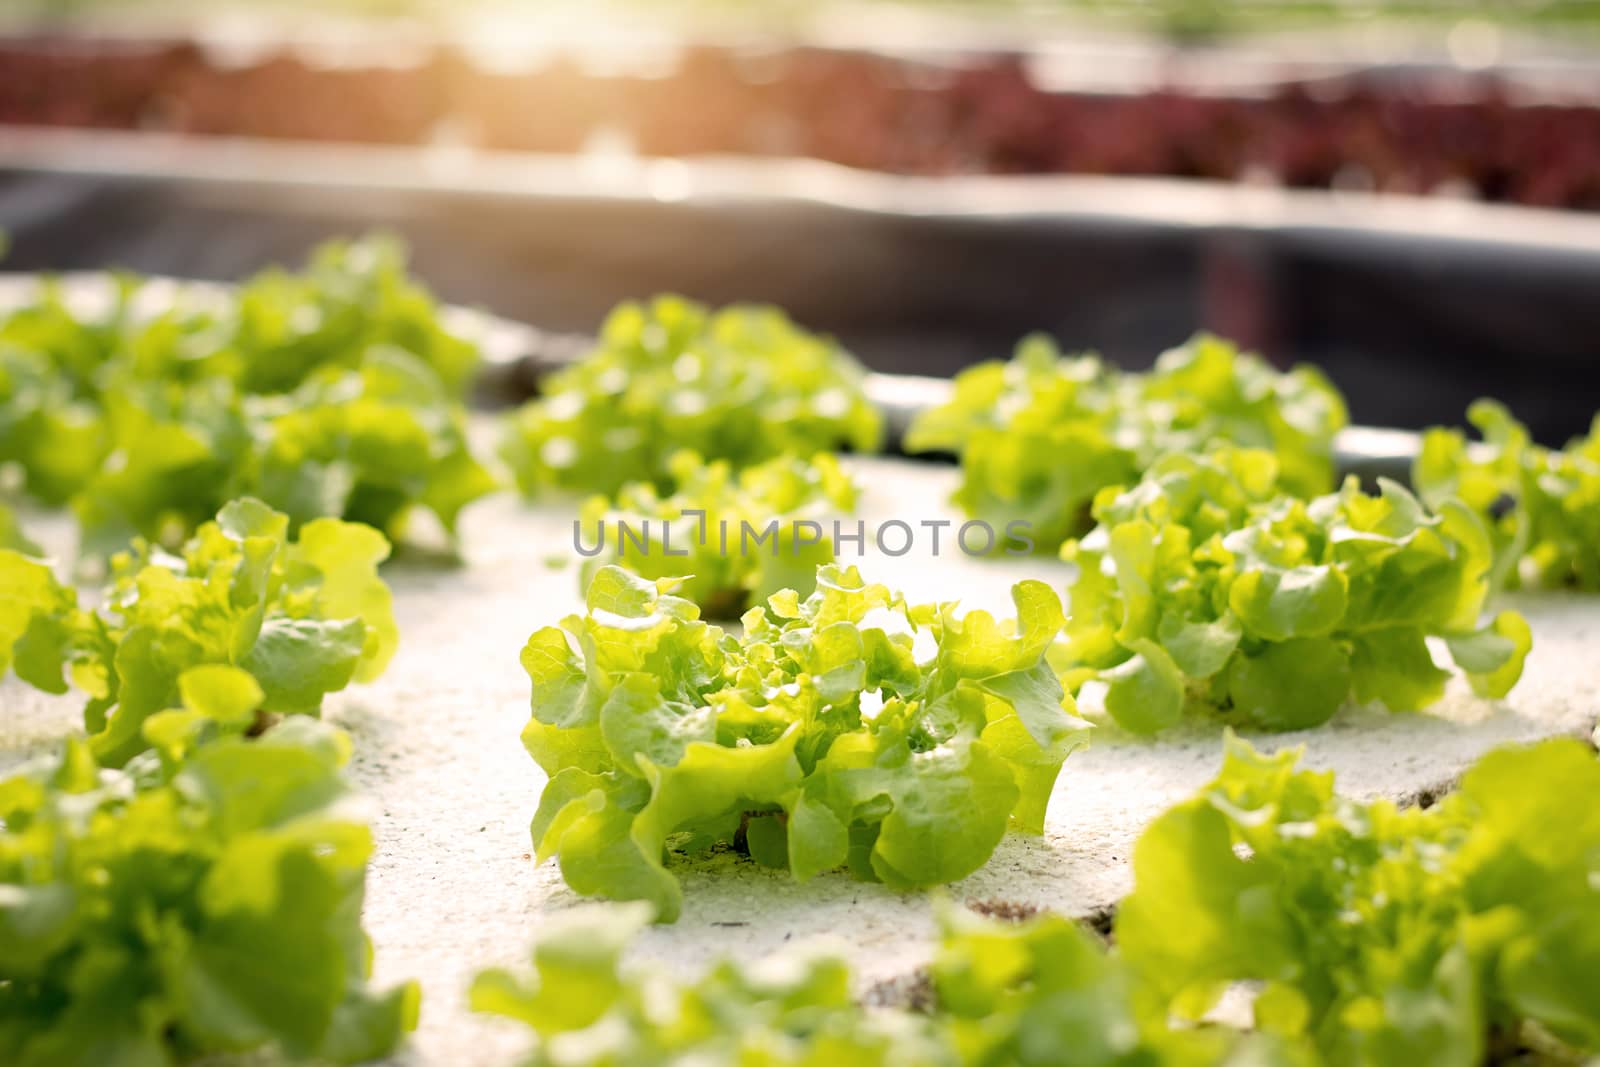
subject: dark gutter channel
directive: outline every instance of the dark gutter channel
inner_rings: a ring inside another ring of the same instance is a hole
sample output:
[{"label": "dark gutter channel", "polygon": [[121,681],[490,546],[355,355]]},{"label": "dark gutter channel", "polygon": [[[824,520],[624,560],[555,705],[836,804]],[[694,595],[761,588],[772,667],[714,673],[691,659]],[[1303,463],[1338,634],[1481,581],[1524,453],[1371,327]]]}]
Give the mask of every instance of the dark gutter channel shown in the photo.
[{"label": "dark gutter channel", "polygon": [[[826,170],[817,194],[781,166],[757,167],[749,194],[727,176],[691,181],[680,198],[563,174],[530,178],[524,192],[511,171],[491,181],[446,178],[409,181],[384,169],[297,168],[241,142],[218,148],[228,167],[149,163],[117,169],[121,141],[86,140],[89,151],[54,161],[46,152],[16,152],[0,127],[0,225],[13,239],[6,270],[129,269],[234,281],[269,263],[298,261],[320,239],[383,227],[411,241],[416,269],[443,297],[557,333],[590,333],[615,302],[670,290],[715,303],[753,299],[780,304],[807,326],[834,333],[874,370],[944,378],[974,361],[1006,356],[1018,338],[1036,329],[1136,368],[1201,327],[1233,336],[1282,364],[1304,359],[1322,365],[1350,398],[1353,422],[1409,428],[1459,422],[1467,402],[1480,394],[1500,397],[1552,444],[1584,430],[1600,403],[1600,236],[1600,220],[1462,204],[1459,224],[1410,227],[1406,201],[1379,196],[1352,205],[1317,194],[1212,189],[1201,183],[986,179],[973,196],[942,196],[939,183]],[[1416,216],[1440,216],[1441,205],[1417,200]],[[1036,210],[1027,182],[1046,193]],[[1322,203],[1346,205],[1322,219]]]}]

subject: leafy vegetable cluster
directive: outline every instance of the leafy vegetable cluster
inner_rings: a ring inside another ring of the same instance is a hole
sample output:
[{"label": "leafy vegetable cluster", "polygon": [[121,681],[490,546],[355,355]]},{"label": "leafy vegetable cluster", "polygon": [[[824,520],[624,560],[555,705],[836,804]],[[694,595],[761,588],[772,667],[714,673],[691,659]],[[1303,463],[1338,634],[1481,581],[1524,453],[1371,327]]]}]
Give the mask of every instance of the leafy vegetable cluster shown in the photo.
[{"label": "leafy vegetable cluster", "polygon": [[416,1021],[418,992],[408,984],[378,995],[365,988],[372,953],[359,924],[370,832],[336,812],[349,745],[344,735],[300,715],[277,723],[277,713],[316,713],[325,694],[382,672],[398,642],[387,588],[375,570],[390,548],[381,532],[328,517],[307,522],[291,540],[288,516],[248,498],[228,504],[173,556],[143,540],[111,560],[113,580],[99,609],[84,609],[44,562],[9,548],[0,550],[0,664],[46,692],[65,693],[68,675],[89,694],[86,740],[69,739],[60,755],[0,781],[0,1062],[28,1067],[172,1064],[209,1053],[274,1047],[294,1058],[355,1062],[385,1054]]},{"label": "leafy vegetable cluster", "polygon": [[1499,571],[1509,586],[1518,583],[1525,558],[1540,584],[1600,591],[1600,415],[1586,437],[1573,439],[1563,451],[1534,444],[1525,428],[1500,403],[1482,399],[1470,407],[1468,417],[1485,438],[1481,444],[1471,445],[1460,430],[1436,428],[1425,433],[1412,478],[1422,498],[1432,504],[1448,498],[1459,498],[1488,521],[1495,536]]},{"label": "leafy vegetable cluster", "polygon": [[59,584],[47,564],[12,550],[0,550],[0,669],[12,664],[22,679],[47,692],[65,693],[67,673],[90,697],[85,714],[89,748],[99,765],[120,766],[155,743],[176,744],[175,723],[167,717],[153,736],[157,714],[180,706],[184,673],[205,665],[233,666],[245,670],[261,694],[248,711],[251,723],[258,713],[317,713],[325,694],[380,675],[399,642],[388,589],[375,570],[390,548],[382,534],[367,526],[330,518],[311,521],[291,540],[288,517],[253,499],[230,502],[174,555],[142,541],[112,561],[114,579],[103,606],[94,612],[79,607],[76,592]]},{"label": "leafy vegetable cluster", "polygon": [[1157,1007],[1125,960],[1076,923],[1046,912],[1016,924],[1001,924],[947,908],[942,941],[931,964],[932,1016],[943,1045],[955,1052],[954,1062],[975,1067],[1050,1067],[1067,1061],[1089,1067],[1165,1065],[1172,1067],[1311,1067],[1316,1061],[1303,1041],[1271,1035],[1246,1035],[1224,1026],[1175,1028]]},{"label": "leafy vegetable cluster", "polygon": [[549,487],[614,493],[629,481],[645,480],[666,491],[672,482],[671,456],[687,448],[710,460],[726,460],[735,471],[782,454],[809,455],[846,446],[863,452],[876,450],[882,437],[882,416],[863,394],[861,366],[831,339],[806,332],[773,307],[733,306],[715,312],[683,298],[662,296],[646,304],[624,303],[607,318],[594,352],[543,382],[544,395],[524,406],[509,422],[503,453],[525,494]]},{"label": "leafy vegetable cluster", "polygon": [[621,951],[650,917],[649,905],[631,904],[579,910],[540,938],[533,951],[534,976],[522,977],[498,969],[479,974],[470,994],[473,1009],[525,1021],[540,1039],[525,1063],[530,1067],[611,1067],[664,1067],[668,1064],[762,1064],[771,1067],[835,1067],[843,1063],[888,1067],[954,1067],[958,1062],[922,1018],[905,1014],[868,1014],[854,1001],[849,965],[821,953],[797,953],[749,968],[724,960],[695,982],[679,982],[655,969],[621,968]]},{"label": "leafy vegetable cluster", "polygon": [[[295,1057],[354,1063],[384,1055],[415,1022],[419,992],[410,983],[382,993],[367,989],[371,950],[360,924],[365,865],[372,846],[368,829],[339,816],[331,806],[341,794],[348,743],[342,734],[310,720],[296,718],[251,739],[220,734],[174,766],[148,753],[122,771],[103,769],[87,745],[69,740],[62,754],[0,780],[0,1060],[15,1067],[98,1067],[115,1064],[161,1067],[208,1053],[275,1047]],[[250,676],[234,667],[200,667],[180,676],[186,714],[231,721],[252,713],[261,695]]]},{"label": "leafy vegetable cluster", "polygon": [[0,319],[0,462],[16,464],[30,493],[52,506],[70,502],[80,519],[85,550],[105,555],[136,534],[168,543],[180,539],[232,497],[255,495],[288,513],[296,524],[323,515],[364,521],[395,533],[413,505],[431,509],[449,530],[461,506],[492,488],[492,478],[472,457],[465,442],[460,397],[478,362],[476,346],[446,330],[431,296],[406,276],[403,251],[392,242],[373,241],[323,246],[303,275],[266,271],[221,300],[173,300],[171,291],[124,276],[108,311],[80,315],[58,287],[47,287],[39,301]]},{"label": "leafy vegetable cluster", "polygon": [[534,975],[524,978],[499,969],[481,973],[472,985],[472,1008],[524,1021],[541,1038],[526,1061],[527,1067],[654,1067],[690,1063],[712,1066],[759,1063],[767,1067],[837,1067],[856,1064],[889,1067],[954,1067],[958,1062],[921,1017],[892,1013],[867,1014],[854,999],[849,965],[828,955],[796,953],[754,968],[723,960],[694,982],[679,982],[658,970],[626,969],[620,964],[624,948],[651,915],[648,905],[619,905],[578,911],[541,938],[534,948]]},{"label": "leafy vegetable cluster", "polygon": [[1175,1029],[1151,1005],[1123,961],[1070,920],[1046,913],[1019,923],[1003,923],[947,908],[938,949],[927,975],[931,1002],[921,1011],[864,1008],[854,996],[850,965],[818,947],[793,951],[747,967],[721,959],[699,978],[685,982],[653,968],[621,966],[621,952],[651,914],[647,906],[615,905],[577,913],[533,944],[533,975],[524,978],[495,968],[478,975],[469,998],[475,1009],[523,1021],[538,1036],[525,1067],[695,1064],[830,1067],[841,1063],[877,1067],[1132,1067],[1136,1065],[1310,1067],[1318,1061],[1304,1042],[1270,1035],[1244,1035],[1225,1028]]},{"label": "leafy vegetable cluster", "polygon": [[663,862],[666,853],[734,841],[761,863],[787,868],[800,880],[846,865],[855,876],[903,888],[949,882],[969,874],[987,860],[1008,826],[1039,833],[1058,768],[1087,733],[1044,656],[1063,623],[1059,598],[1043,583],[1025,580],[1013,588],[1016,624],[1002,624],[981,610],[958,615],[953,604],[910,606],[883,586],[865,584],[854,568],[821,567],[808,599],[786,590],[746,614],[741,639],[700,621],[694,604],[666,593],[671,581],[651,582],[611,565],[598,570],[587,592],[587,613],[533,633],[521,655],[532,682],[532,718],[522,736],[529,751],[550,776],[531,829],[540,860],[558,855],[565,880],[580,893],[650,901],[667,922],[678,914],[682,890]]},{"label": "leafy vegetable cluster", "polygon": [[1136,889],[1119,910],[1115,929],[1118,948],[1161,1008],[1196,1019],[1227,983],[1246,979],[1264,983],[1254,1003],[1255,1025],[1263,1031],[1311,1038],[1329,1063],[1461,1067],[1483,1063],[1492,1044],[1515,1046],[1529,1024],[1579,1050],[1600,1047],[1600,808],[1579,798],[1600,797],[1600,762],[1577,740],[1557,740],[1489,753],[1465,775],[1458,790],[1430,808],[1399,810],[1388,800],[1359,803],[1336,796],[1329,774],[1295,769],[1297,751],[1265,756],[1230,738],[1221,775],[1194,798],[1163,815],[1144,832],[1133,855]]},{"label": "leafy vegetable cluster", "polygon": [[[750,967],[722,960],[696,981],[676,980],[656,969],[621,966],[622,951],[650,913],[633,905],[580,913],[535,944],[533,976],[525,979],[497,969],[479,974],[470,994],[473,1008],[521,1020],[539,1036],[526,1067],[699,1064],[709,1067],[755,1063],[781,1067],[831,1067],[840,1063],[897,1067],[960,1067],[984,1065],[1216,1064],[1239,1039],[1228,1031],[1176,1031],[1136,1011],[1126,970],[1086,933],[1067,920],[1047,915],[1012,926],[949,910],[930,975],[933,1004],[929,1013],[864,1009],[854,997],[848,964],[822,950],[794,951]],[[1295,1062],[1266,1057],[1263,1064]]]},{"label": "leafy vegetable cluster", "polygon": [[1102,686],[1105,711],[1126,729],[1149,734],[1176,723],[1187,704],[1215,708],[1233,721],[1268,729],[1295,729],[1324,723],[1347,699],[1380,702],[1394,711],[1421,709],[1441,698],[1449,674],[1434,663],[1427,639],[1440,638],[1478,693],[1503,697],[1519,678],[1532,636],[1523,617],[1508,610],[1479,625],[1491,584],[1493,549],[1484,521],[1458,501],[1446,500],[1431,514],[1402,486],[1385,481],[1378,496],[1369,495],[1350,477],[1339,491],[1307,501],[1280,493],[1276,459],[1268,452],[1220,448],[1203,455],[1173,454],[1156,461],[1134,487],[1104,489],[1095,500],[1096,529],[1062,550],[1075,565],[1065,643],[1055,654],[1069,689],[1080,694],[1088,682]]},{"label": "leafy vegetable cluster", "polygon": [[1029,522],[1035,542],[1047,551],[1089,529],[1091,503],[1102,488],[1135,482],[1154,459],[1173,451],[1199,451],[1219,441],[1272,451],[1278,457],[1283,491],[1308,497],[1333,488],[1333,440],[1348,419],[1342,396],[1316,369],[1302,365],[1282,374],[1223,339],[1203,334],[1162,355],[1149,373],[1122,372],[1093,356],[1063,357],[1047,336],[1025,338],[1010,363],[983,363],[959,374],[950,403],[919,415],[905,441],[910,451],[942,450],[959,453],[964,479],[954,499],[969,515],[999,525],[1018,519]]},{"label": "leafy vegetable cluster", "polygon": [[594,552],[579,574],[585,589],[600,566],[613,563],[651,580],[687,574],[674,592],[699,605],[712,618],[738,617],[748,606],[787,588],[810,593],[817,567],[835,561],[830,529],[824,530],[823,519],[854,507],[857,489],[832,454],[820,453],[808,460],[784,455],[735,473],[727,461],[707,463],[694,453],[682,452],[668,463],[675,490],[665,497],[649,482],[627,484],[613,499],[593,497],[581,509],[581,552]]},{"label": "leafy vegetable cluster", "polygon": [[630,906],[580,912],[534,945],[534,973],[526,978],[496,969],[479,974],[470,992],[473,1008],[523,1021],[539,1036],[526,1067],[652,1067],[688,1063],[714,1067],[760,1063],[772,1067],[831,1067],[842,1064],[882,1067],[1053,1067],[1066,1062],[1091,1067],[1141,1064],[1204,1067],[1225,1063],[1286,1067],[1315,1062],[1299,1043],[1272,1037],[1245,1037],[1223,1028],[1177,1030],[1139,1006],[1127,968],[1074,922],[1046,914],[1012,926],[947,908],[941,942],[929,972],[932,1001],[929,1012],[865,1009],[853,996],[852,975],[845,961],[819,950],[794,951],[749,967],[723,959],[693,982],[673,978],[656,969],[621,965],[622,950],[648,917],[649,909]]}]

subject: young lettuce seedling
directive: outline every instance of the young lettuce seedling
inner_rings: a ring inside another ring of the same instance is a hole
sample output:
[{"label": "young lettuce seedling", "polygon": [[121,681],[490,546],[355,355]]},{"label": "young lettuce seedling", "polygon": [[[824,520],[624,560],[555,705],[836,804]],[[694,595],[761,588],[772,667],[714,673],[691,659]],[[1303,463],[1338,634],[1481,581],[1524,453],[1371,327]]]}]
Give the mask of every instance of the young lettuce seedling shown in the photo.
[{"label": "young lettuce seedling", "polygon": [[803,880],[846,865],[854,875],[904,889],[958,880],[986,862],[1008,827],[1039,834],[1055,778],[1066,756],[1085,742],[1087,731],[1044,657],[1063,624],[1059,597],[1040,581],[1015,585],[1016,622],[1001,623],[982,610],[959,615],[952,604],[909,605],[882,585],[866,584],[856,570],[820,567],[809,598],[784,590],[745,615],[740,637],[704,623],[693,603],[671,594],[671,580],[648,581],[612,565],[598,570],[588,589],[586,613],[532,634],[521,656],[534,685],[524,744],[550,777],[531,828],[540,860],[558,856],[566,882],[582,894],[651,902],[664,922],[678,917],[681,887],[663,862],[668,851],[731,843]]}]

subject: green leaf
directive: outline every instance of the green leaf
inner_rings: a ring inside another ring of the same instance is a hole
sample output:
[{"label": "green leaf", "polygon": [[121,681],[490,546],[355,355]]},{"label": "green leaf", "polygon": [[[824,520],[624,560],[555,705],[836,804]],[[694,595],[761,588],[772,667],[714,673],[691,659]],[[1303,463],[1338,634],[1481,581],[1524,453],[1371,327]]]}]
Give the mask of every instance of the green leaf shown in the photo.
[{"label": "green leaf", "polygon": [[1135,890],[1118,908],[1115,931],[1118,943],[1145,980],[1184,1015],[1196,1016],[1208,1009],[1225,984],[1239,976],[1274,977],[1290,969],[1290,933],[1286,920],[1276,913],[1272,870],[1235,856],[1226,817],[1202,803],[1192,803],[1163,814],[1142,832],[1133,852]]},{"label": "green leaf", "polygon": [[78,915],[79,898],[71,886],[63,884],[26,885],[0,883],[0,945],[12,973],[32,977],[76,935],[81,921]]},{"label": "green leaf", "polygon": [[[364,626],[364,643],[354,676],[357,681],[371,681],[381,675],[398,647],[399,631],[393,617],[392,595],[376,569],[390,554],[390,544],[380,531],[360,524],[326,518],[307,523],[287,550],[289,568],[301,589],[315,589],[315,614],[326,619],[359,618]],[[308,569],[315,577],[304,574]]]},{"label": "green leaf", "polygon": [[[1572,439],[1564,449],[1554,450],[1533,443],[1527,429],[1496,401],[1478,400],[1468,410],[1468,420],[1480,430],[1484,441],[1470,446],[1463,432],[1436,428],[1426,432],[1412,478],[1427,502],[1440,509],[1453,498],[1472,511],[1489,531],[1495,557],[1489,588],[1516,584],[1526,573],[1545,585],[1600,590],[1600,474],[1600,418],[1586,435]],[[1477,621],[1467,618],[1458,630]]]},{"label": "green leaf", "polygon": [[365,628],[361,619],[323,620],[276,618],[264,622],[257,639],[241,665],[260,682],[268,708],[288,712],[317,713],[326,694],[342,689],[352,680],[364,646]]},{"label": "green leaf", "polygon": [[1329,566],[1301,566],[1282,571],[1249,570],[1240,575],[1229,590],[1229,605],[1246,631],[1270,641],[1285,641],[1291,638],[1323,636],[1335,629],[1345,614],[1347,580],[1342,572]]},{"label": "green leaf", "polygon": [[594,710],[583,702],[586,685],[586,677],[582,660],[572,649],[564,632],[554,627],[547,627],[532,634],[520,655],[520,661],[533,683],[532,707],[536,721],[551,725],[569,728],[594,723]]},{"label": "green leaf", "polygon": [[12,666],[14,657],[19,676],[50,692],[64,692],[61,672],[70,635],[71,618],[77,607],[75,593],[62,587],[47,564],[9,548],[0,548],[0,675]]},{"label": "green leaf", "polygon": [[1350,677],[1356,700],[1364,702],[1377,701],[1394,711],[1414,711],[1430,705],[1442,697],[1450,673],[1436,667],[1421,631],[1410,626],[1361,633],[1351,642]]},{"label": "green leaf", "polygon": [[1526,658],[1532,647],[1531,627],[1517,611],[1503,611],[1487,626],[1470,634],[1446,636],[1446,642],[1452,658],[1467,674],[1473,689],[1478,695],[1497,699],[1505,696],[1520,678]]},{"label": "green leaf", "polygon": [[1220,775],[1192,798],[1155,820],[1134,848],[1135,890],[1117,910],[1116,947],[1134,970],[1146,1018],[1198,1017],[1224,988],[1239,982],[1266,982],[1255,1006],[1256,1025],[1309,1039],[1323,1062],[1460,1064],[1481,1062],[1498,1033],[1537,1030],[1591,1050],[1600,1036],[1600,1002],[1582,977],[1600,964],[1600,939],[1591,920],[1600,903],[1590,868],[1600,836],[1600,816],[1571,800],[1600,791],[1600,767],[1591,751],[1572,739],[1494,750],[1466,772],[1460,790],[1426,809],[1397,810],[1389,799],[1359,802],[1335,794],[1331,775],[1297,769],[1295,750],[1264,757],[1231,737]]},{"label": "green leaf", "polygon": [[1162,617],[1158,632],[1159,642],[1186,677],[1200,679],[1209,678],[1223,669],[1234,655],[1242,636],[1239,620],[1230,614],[1208,622],[1190,620],[1168,613]]},{"label": "green leaf", "polygon": [[1184,692],[1181,672],[1166,651],[1152,642],[1140,641],[1135,644],[1135,654],[1121,665],[1103,672],[1100,677],[1107,685],[1105,700],[1106,711],[1122,726],[1135,733],[1146,734],[1154,733],[1177,722],[1184,707]]},{"label": "green leaf", "polygon": [[1260,450],[1285,491],[1304,497],[1326,492],[1333,485],[1333,439],[1348,419],[1342,397],[1318,372],[1305,366],[1283,373],[1217,337],[1202,334],[1160,357],[1152,371],[1121,372],[1094,355],[1063,356],[1050,339],[1036,335],[1021,342],[1009,364],[983,363],[958,374],[950,401],[919,414],[905,438],[908,451],[944,450],[959,453],[963,480],[954,500],[972,517],[985,519],[998,530],[1012,520],[1026,520],[1037,549],[1053,552],[1065,539],[1085,534],[1092,524],[1091,511],[1101,490],[1136,483],[1164,457],[1176,454],[1201,455],[1224,443]]},{"label": "green leaf", "polygon": [[578,802],[567,805],[552,822],[542,851],[556,853],[563,878],[576,893],[619,900],[648,902],[659,921],[675,920],[682,892],[656,856],[643,852],[631,832],[648,791],[629,784],[613,783],[609,791],[591,790]]},{"label": "green leaf", "polygon": [[537,942],[532,954],[538,978],[528,983],[503,970],[485,971],[474,979],[469,996],[472,1010],[515,1018],[544,1036],[586,1029],[604,1016],[627,991],[618,971],[624,947],[652,918],[647,905],[635,904],[604,908],[592,906],[565,914],[557,929]]},{"label": "green leaf", "polygon": [[335,1009],[315,1054],[317,1058],[336,1064],[352,1064],[367,1063],[388,1056],[395,1048],[398,1037],[416,1029],[420,1014],[421,990],[417,982],[405,982],[380,994],[363,988],[350,991]]},{"label": "green leaf", "polygon": [[1351,690],[1352,670],[1350,658],[1337,642],[1324,638],[1300,638],[1267,646],[1257,655],[1241,655],[1234,659],[1227,674],[1227,692],[1234,713],[1245,723],[1270,730],[1302,729],[1323,724],[1341,707]]},{"label": "green leaf", "polygon": [[737,471],[727,459],[708,463],[694,452],[678,452],[669,461],[671,493],[661,494],[652,481],[629,482],[609,497],[594,496],[582,508],[577,544],[594,555],[581,567],[580,584],[590,582],[599,567],[609,562],[653,581],[680,579],[675,593],[698,604],[710,617],[731,618],[787,588],[808,596],[813,590],[817,566],[834,562],[832,515],[846,513],[854,506],[857,489],[836,458],[823,452],[806,459],[786,454]]},{"label": "green leaf", "polygon": [[799,785],[803,775],[793,753],[799,731],[790,730],[769,745],[728,748],[706,741],[689,744],[676,764],[666,768],[649,762],[643,754],[636,756],[651,787],[650,799],[633,822],[629,835],[649,864],[661,874],[661,893],[650,898],[658,907],[658,921],[675,922],[681,905],[681,890],[659,861],[671,835],[695,822],[781,804]]},{"label": "green leaf", "polygon": [[1053,670],[1042,660],[1033,667],[986,678],[980,683],[984,689],[1010,705],[1039,749],[1052,750],[1068,737],[1077,735],[1082,729],[1082,723],[1070,714],[1063,714],[1065,693]]},{"label": "green leaf", "polygon": [[893,809],[885,816],[872,853],[872,867],[879,878],[893,888],[912,888],[943,884],[963,878],[984,864],[1004,834],[1011,814],[1021,796],[1012,772],[982,741],[948,743],[930,751],[915,753],[897,771],[887,776],[884,785]]},{"label": "green leaf", "polygon": [[1441,699],[1449,675],[1432,664],[1427,639],[1463,643],[1463,656],[1502,671],[1492,679],[1461,661],[1482,696],[1503,695],[1516,682],[1527,643],[1509,620],[1505,635],[1469,639],[1493,584],[1491,540],[1483,522],[1457,501],[1446,499],[1434,515],[1400,485],[1381,481],[1379,495],[1368,494],[1353,477],[1336,492],[1305,501],[1282,492],[1271,454],[1218,445],[1202,455],[1176,453],[1156,459],[1138,485],[1102,491],[1095,504],[1096,529],[1062,551],[1074,567],[1066,639],[1050,658],[1065,687],[1077,696],[1090,681],[1108,686],[1107,712],[1136,732],[1153,732],[1177,722],[1183,708],[1238,712],[1238,721],[1271,730],[1318,726],[1347,701],[1380,701],[1393,711],[1419,710]]},{"label": "green leaf", "polygon": [[787,851],[791,871],[797,880],[804,881],[845,864],[849,847],[849,828],[824,802],[812,799],[807,793],[791,806],[787,823]]},{"label": "green leaf", "polygon": [[655,679],[645,673],[622,676],[601,709],[599,723],[601,734],[619,770],[632,774],[645,774],[644,766],[669,767],[677,765],[691,744],[715,742],[716,723],[710,708],[694,708],[664,700]]},{"label": "green leaf", "polygon": [[730,1064],[755,1062],[812,1067],[833,1064],[861,1067],[902,1062],[937,1067],[956,1067],[960,1061],[949,1042],[937,1039],[930,1024],[909,1018],[889,1019],[867,1011],[852,997],[852,974],[843,961],[815,952],[752,965],[719,959],[698,977],[622,964],[624,943],[645,919],[641,912],[614,908],[601,912],[577,910],[542,932],[533,949],[533,973],[523,976],[500,970],[485,971],[473,982],[471,999],[474,1009],[518,1019],[539,1039],[530,1062],[546,1062],[553,1054],[572,1067],[597,1067],[609,1063],[666,1064],[671,1063]]}]

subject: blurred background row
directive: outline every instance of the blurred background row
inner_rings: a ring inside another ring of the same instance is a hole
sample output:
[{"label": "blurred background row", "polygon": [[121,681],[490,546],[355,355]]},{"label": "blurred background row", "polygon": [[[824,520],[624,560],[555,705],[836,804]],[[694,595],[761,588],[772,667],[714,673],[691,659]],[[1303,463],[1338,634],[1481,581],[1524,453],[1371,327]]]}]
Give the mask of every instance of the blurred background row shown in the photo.
[{"label": "blurred background row", "polygon": [[713,302],[769,300],[840,339],[877,370],[945,376],[1038,330],[1136,367],[1203,326],[1229,335],[1280,362],[1318,361],[1348,394],[1357,421],[1406,427],[1456,421],[1472,396],[1497,394],[1552,443],[1583,429],[1600,402],[1600,3],[1541,0],[1489,4],[1422,0],[1060,0],[1044,3],[447,3],[425,0],[353,0],[332,4],[180,4],[117,0],[9,0],[0,11],[0,224],[11,236],[7,270],[130,269],[227,280],[302,255],[321,238],[383,227],[411,241],[416,270],[444,296],[560,333],[590,332],[614,302],[668,289]]}]

